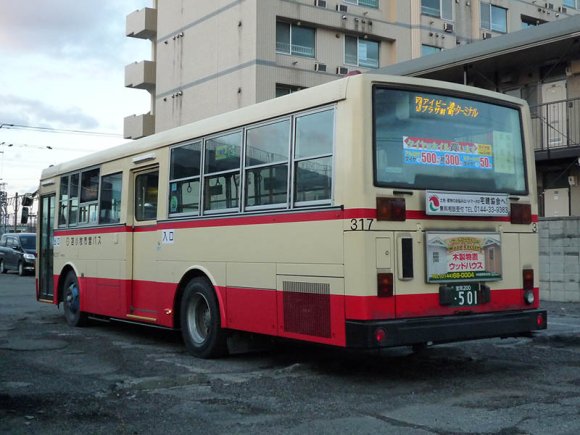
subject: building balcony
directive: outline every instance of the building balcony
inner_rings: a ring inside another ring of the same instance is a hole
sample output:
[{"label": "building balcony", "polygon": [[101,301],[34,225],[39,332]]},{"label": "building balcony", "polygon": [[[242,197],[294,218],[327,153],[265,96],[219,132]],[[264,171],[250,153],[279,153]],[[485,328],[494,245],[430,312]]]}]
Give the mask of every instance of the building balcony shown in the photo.
[{"label": "building balcony", "polygon": [[124,118],[124,139],[137,139],[154,134],[155,130],[155,116],[149,113],[146,114],[129,116]]},{"label": "building balcony", "polygon": [[125,87],[139,89],[144,89],[150,91],[155,88],[156,80],[156,64],[152,61],[143,61],[130,64],[125,67]]},{"label": "building balcony", "polygon": [[152,8],[143,8],[145,9],[138,10],[130,14],[126,18],[126,36],[142,39],[149,39],[151,40],[155,38],[157,33],[157,10]]},{"label": "building balcony", "polygon": [[531,107],[533,133],[535,138],[535,155],[536,161],[575,157],[580,156],[580,98],[551,102]]}]

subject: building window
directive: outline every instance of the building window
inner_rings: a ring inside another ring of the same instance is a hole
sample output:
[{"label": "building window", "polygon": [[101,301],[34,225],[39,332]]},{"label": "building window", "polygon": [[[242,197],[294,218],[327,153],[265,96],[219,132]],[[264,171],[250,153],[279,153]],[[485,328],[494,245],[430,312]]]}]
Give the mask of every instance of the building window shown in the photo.
[{"label": "building window", "polygon": [[576,0],[564,0],[563,2],[563,6],[571,8],[578,8],[578,6],[579,2]]},{"label": "building window", "polygon": [[424,56],[440,52],[442,49],[443,48],[439,47],[428,45],[423,44],[421,47],[421,56]]},{"label": "building window", "polygon": [[276,52],[281,53],[309,57],[314,57],[315,53],[315,29],[311,28],[283,22],[276,22]]},{"label": "building window", "polygon": [[488,3],[481,3],[481,28],[498,32],[505,33],[507,32],[507,9],[502,8]]},{"label": "building window", "polygon": [[421,0],[421,14],[426,15],[433,16],[447,20],[453,20],[453,0]]},{"label": "building window", "polygon": [[349,65],[355,65],[370,68],[379,68],[379,43],[376,41],[372,41],[350,36],[345,36],[345,63]]},{"label": "building window", "polygon": [[296,86],[280,84],[276,84],[275,93],[276,98],[290,94],[301,90],[305,88]]},{"label": "building window", "polygon": [[379,0],[344,0],[345,3],[347,3],[362,6],[374,8],[378,8],[379,6]]}]

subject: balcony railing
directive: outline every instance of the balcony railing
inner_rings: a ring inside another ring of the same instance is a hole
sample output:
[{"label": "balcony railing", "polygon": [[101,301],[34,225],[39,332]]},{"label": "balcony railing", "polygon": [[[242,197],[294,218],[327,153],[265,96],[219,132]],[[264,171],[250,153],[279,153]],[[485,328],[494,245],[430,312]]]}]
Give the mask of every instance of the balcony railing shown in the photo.
[{"label": "balcony railing", "polygon": [[314,47],[303,46],[295,44],[291,44],[277,41],[276,44],[276,51],[279,53],[289,54],[308,57],[314,57]]},{"label": "balcony railing", "polygon": [[547,103],[531,107],[532,124],[535,141],[535,148],[536,152],[549,152],[553,150],[559,151],[569,149],[573,147],[580,147],[580,98]]},{"label": "balcony railing", "polygon": [[358,0],[358,4],[361,6],[365,6],[369,7],[378,8],[378,0]]}]

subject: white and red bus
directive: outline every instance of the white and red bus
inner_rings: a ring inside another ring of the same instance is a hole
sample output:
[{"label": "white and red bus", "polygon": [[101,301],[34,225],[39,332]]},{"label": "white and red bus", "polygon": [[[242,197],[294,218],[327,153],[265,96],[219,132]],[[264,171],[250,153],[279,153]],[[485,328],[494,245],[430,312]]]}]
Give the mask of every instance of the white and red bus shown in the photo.
[{"label": "white and red bus", "polygon": [[546,312],[539,309],[537,212],[533,147],[528,106],[521,100],[483,90],[415,78],[361,74],[170,130],[44,170],[40,183],[41,197],[37,278],[37,297],[44,302],[63,304],[67,323],[80,326],[91,316],[129,321],[181,330],[187,348],[198,357],[222,356],[227,350],[227,337],[235,330],[344,347],[370,348],[437,343],[492,337],[522,336],[547,327]]}]

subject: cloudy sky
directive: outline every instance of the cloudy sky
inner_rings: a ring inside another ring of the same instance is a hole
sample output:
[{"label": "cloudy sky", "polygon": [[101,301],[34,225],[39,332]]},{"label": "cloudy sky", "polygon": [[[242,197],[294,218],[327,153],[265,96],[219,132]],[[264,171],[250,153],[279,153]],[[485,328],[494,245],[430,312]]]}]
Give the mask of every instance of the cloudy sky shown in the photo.
[{"label": "cloudy sky", "polygon": [[[10,127],[5,124],[0,129],[0,178],[9,194],[33,192],[37,189],[40,172],[45,167],[124,142],[122,138],[124,116],[149,112],[149,94],[145,91],[124,88],[124,66],[132,62],[150,58],[150,45],[148,41],[125,37],[125,18],[131,11],[151,6],[149,0],[0,0],[0,123],[33,128]],[[91,133],[66,134],[54,131],[71,130]]]}]

